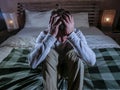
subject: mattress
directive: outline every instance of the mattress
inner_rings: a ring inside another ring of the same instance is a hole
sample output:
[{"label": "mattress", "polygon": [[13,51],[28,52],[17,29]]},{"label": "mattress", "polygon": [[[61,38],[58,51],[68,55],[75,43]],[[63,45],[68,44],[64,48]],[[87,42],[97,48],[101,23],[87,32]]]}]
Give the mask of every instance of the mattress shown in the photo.
[{"label": "mattress", "polygon": [[[34,90],[38,89],[43,90],[43,80],[41,70],[41,65],[36,69],[35,70],[31,69],[29,65],[28,64],[27,58],[30,51],[33,48],[37,37],[41,31],[46,30],[46,28],[23,28],[20,32],[13,36],[8,39],[0,45],[0,88],[1,90],[6,89],[12,90],[15,89]],[[107,36],[103,34],[100,30],[95,27],[85,28],[81,27],[83,28],[77,28],[80,29],[82,31],[86,38],[88,45],[92,48],[96,55],[97,62],[96,62],[95,66],[91,67],[86,66],[85,68],[84,85],[84,90],[119,90],[120,86],[119,75],[120,77],[120,48],[119,46],[114,40]],[[60,81],[59,79],[58,86],[59,90],[66,90],[67,86],[67,80],[65,79],[61,79]]]},{"label": "mattress", "polygon": [[[41,27],[43,28],[24,28],[19,32],[15,35],[11,37],[4,42],[0,45],[0,61],[1,61],[8,55],[12,48],[33,48],[35,44],[37,36],[41,33],[39,32],[41,32],[47,29],[46,27]],[[97,49],[102,48],[119,48],[119,45],[111,38],[103,34],[98,28],[94,27],[88,27],[90,28],[84,27],[79,27],[81,28],[76,28],[82,31],[86,38],[88,44],[90,48],[94,49],[97,48]]]},{"label": "mattress", "polygon": [[[48,29],[46,28],[24,28],[24,29],[20,31],[20,32],[6,40],[5,42],[0,45],[0,47],[4,46],[15,47],[20,47],[29,48],[33,48],[37,37],[40,33],[42,31]],[[76,28],[82,31],[85,36],[89,46],[92,48],[102,48],[106,47],[107,48],[112,46],[113,47],[119,47],[115,41],[111,38],[103,34],[98,28],[94,27],[89,27],[91,28]]]}]

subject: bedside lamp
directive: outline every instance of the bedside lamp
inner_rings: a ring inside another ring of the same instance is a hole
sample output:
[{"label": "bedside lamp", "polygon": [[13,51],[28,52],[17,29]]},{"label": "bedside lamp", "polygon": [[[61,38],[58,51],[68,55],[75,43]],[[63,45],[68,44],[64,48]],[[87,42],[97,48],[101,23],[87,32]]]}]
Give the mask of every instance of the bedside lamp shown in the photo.
[{"label": "bedside lamp", "polygon": [[7,27],[8,25],[9,29],[13,29],[14,28],[14,24],[13,20],[9,19],[7,21]]},{"label": "bedside lamp", "polygon": [[15,13],[3,13],[3,17],[4,16],[7,27],[8,31],[11,31],[19,28],[18,25],[18,23],[17,18]]},{"label": "bedside lamp", "polygon": [[106,27],[110,29],[112,29],[113,24],[114,20],[114,19],[116,12],[115,10],[104,10],[103,13],[101,23],[102,28]]},{"label": "bedside lamp", "polygon": [[9,20],[9,24],[12,25],[13,24],[13,20]]}]

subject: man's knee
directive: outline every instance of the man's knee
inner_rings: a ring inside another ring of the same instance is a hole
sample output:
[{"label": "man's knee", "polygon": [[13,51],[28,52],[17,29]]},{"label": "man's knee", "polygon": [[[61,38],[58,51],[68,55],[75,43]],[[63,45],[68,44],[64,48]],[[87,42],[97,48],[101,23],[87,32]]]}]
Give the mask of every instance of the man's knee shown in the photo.
[{"label": "man's knee", "polygon": [[79,56],[78,55],[74,49],[72,50],[70,50],[66,55],[66,59],[69,65],[74,65],[80,68],[81,68],[81,64],[83,68],[84,64],[84,63],[81,57]]},{"label": "man's knee", "polygon": [[80,58],[77,53],[77,51],[76,53],[74,49],[73,49],[71,50],[68,52],[67,51],[66,58],[68,60],[70,60],[75,61],[80,59]]},{"label": "man's knee", "polygon": [[43,63],[44,64],[55,65],[55,67],[58,63],[58,53],[53,49],[52,48],[46,57]]}]

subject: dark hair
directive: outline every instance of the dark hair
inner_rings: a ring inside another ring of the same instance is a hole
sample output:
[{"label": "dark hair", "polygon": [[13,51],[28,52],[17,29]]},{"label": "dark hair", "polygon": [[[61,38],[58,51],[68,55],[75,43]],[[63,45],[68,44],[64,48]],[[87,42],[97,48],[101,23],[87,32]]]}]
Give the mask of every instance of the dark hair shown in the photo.
[{"label": "dark hair", "polygon": [[[58,14],[56,15],[60,16],[60,20],[63,19],[64,19],[64,15],[66,14],[70,14],[70,12],[63,9],[56,9],[54,10],[53,10],[51,15],[53,15]],[[59,27],[59,30],[64,31],[65,30],[65,26],[63,22],[62,23]]]},{"label": "dark hair", "polygon": [[62,17],[63,15],[67,13],[70,14],[70,12],[63,9],[56,9],[52,11],[52,15],[57,14]]}]

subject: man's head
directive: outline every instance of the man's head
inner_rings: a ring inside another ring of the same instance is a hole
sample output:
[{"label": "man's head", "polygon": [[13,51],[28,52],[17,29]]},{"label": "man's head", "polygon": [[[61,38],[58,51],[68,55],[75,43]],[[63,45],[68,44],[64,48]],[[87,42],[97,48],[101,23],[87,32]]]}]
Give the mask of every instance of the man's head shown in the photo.
[{"label": "man's head", "polygon": [[70,15],[70,12],[63,9],[56,9],[52,11],[52,15],[57,14],[62,17],[64,14],[69,13]]},{"label": "man's head", "polygon": [[66,14],[70,14],[70,12],[63,9],[56,9],[52,11],[51,16],[55,15],[56,14],[61,18],[59,20],[62,22],[60,26],[59,25],[59,30],[63,31],[64,29],[65,31],[65,26],[62,20],[63,19],[65,19],[65,16]]},{"label": "man's head", "polygon": [[72,33],[74,29],[74,21],[72,15],[67,11],[63,9],[55,9],[57,10],[53,10],[51,14],[50,23],[49,21],[50,25],[50,33],[56,37],[59,41],[63,42],[67,40],[68,34],[69,36],[71,32]]}]

